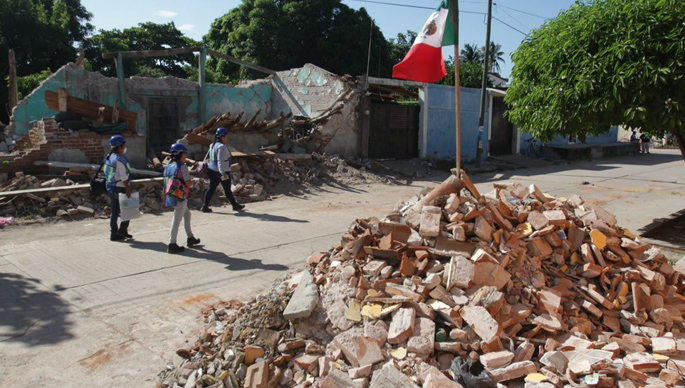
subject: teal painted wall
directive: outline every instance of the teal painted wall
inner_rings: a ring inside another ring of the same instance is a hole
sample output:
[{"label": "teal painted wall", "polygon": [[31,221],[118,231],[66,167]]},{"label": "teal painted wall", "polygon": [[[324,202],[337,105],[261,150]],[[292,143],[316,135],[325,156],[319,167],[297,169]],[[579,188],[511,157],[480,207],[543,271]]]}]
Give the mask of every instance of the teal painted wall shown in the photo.
[{"label": "teal painted wall", "polygon": [[[118,97],[118,86],[116,78],[108,78],[96,72],[91,72],[75,68],[71,63],[61,68],[18,104],[14,112],[13,123],[16,134],[23,135],[33,128],[33,122],[46,117],[51,117],[58,113],[47,108],[44,96],[46,90],[56,92],[60,88],[66,88],[69,95],[106,105],[113,106]],[[125,79],[127,100],[122,108],[138,114],[136,129],[139,134],[147,135],[147,100],[155,98],[179,98],[183,101],[179,115],[181,131],[187,131],[201,125],[199,111],[199,84],[170,77],[155,79],[135,77]],[[276,118],[281,111],[273,112],[271,108],[273,87],[267,82],[256,82],[248,86],[240,87],[224,84],[206,84],[207,118],[229,112],[234,116],[244,111],[243,121],[248,120],[261,108],[258,120],[266,120]]]}]

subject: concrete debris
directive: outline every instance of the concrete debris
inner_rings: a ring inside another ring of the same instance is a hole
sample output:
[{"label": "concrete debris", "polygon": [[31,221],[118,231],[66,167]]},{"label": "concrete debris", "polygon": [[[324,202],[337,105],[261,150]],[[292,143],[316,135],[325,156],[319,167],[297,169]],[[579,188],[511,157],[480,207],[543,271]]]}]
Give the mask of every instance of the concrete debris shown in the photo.
[{"label": "concrete debris", "polygon": [[[265,351],[250,367],[254,377],[258,364],[269,369],[269,387],[458,387],[450,364],[463,360],[482,364],[491,380],[503,386],[514,380],[524,386],[643,386],[661,379],[672,384],[682,384],[678,374],[666,367],[666,360],[685,358],[685,273],[674,269],[660,252],[616,224],[615,218],[599,206],[584,204],[580,197],[554,198],[533,185],[528,187],[496,185],[494,192],[481,196],[471,184],[450,178],[432,192],[398,203],[395,210],[385,218],[356,219],[341,238],[340,244],[306,259],[305,270],[295,291],[286,278],[249,303],[209,311],[209,321],[193,349],[184,349],[179,367],[160,373],[159,387],[175,387],[188,381],[185,371],[201,369],[230,387],[256,386],[245,378],[249,352],[254,359],[254,346]],[[300,299],[300,287],[311,289],[302,314],[295,317],[285,311]],[[458,238],[452,233],[457,227],[464,234]],[[204,380],[195,386],[208,387]]]}]

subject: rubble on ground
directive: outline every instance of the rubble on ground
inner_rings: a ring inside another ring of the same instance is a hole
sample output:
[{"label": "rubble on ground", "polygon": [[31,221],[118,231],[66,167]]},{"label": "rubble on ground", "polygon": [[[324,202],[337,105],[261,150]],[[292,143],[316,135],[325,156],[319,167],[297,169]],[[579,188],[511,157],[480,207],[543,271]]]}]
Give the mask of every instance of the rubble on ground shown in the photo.
[{"label": "rubble on ground", "polygon": [[326,252],[310,255],[303,272],[282,281],[244,305],[218,307],[207,312],[205,326],[196,342],[187,349],[179,349],[180,365],[160,371],[158,387],[237,387],[258,388],[291,387],[441,387],[498,387],[515,382],[526,387],[602,387],[671,386],[682,381],[676,369],[685,370],[684,312],[685,264],[670,265],[660,251],[619,226],[615,217],[594,203],[586,203],[579,197],[555,198],[541,192],[536,186],[496,185],[494,191],[481,195],[465,174],[462,181],[453,176],[426,194],[400,203],[386,218],[355,219],[337,246]]},{"label": "rubble on ground", "polygon": [[[313,154],[310,162],[301,162],[276,158],[249,158],[239,159],[232,173],[232,192],[239,203],[248,203],[266,200],[273,196],[304,189],[309,185],[331,184],[340,185],[355,185],[371,183],[398,184],[387,168],[374,162],[360,163],[324,154]],[[32,216],[53,217],[70,217],[81,213],[102,218],[110,217],[109,197],[104,195],[97,198],[90,198],[88,182],[91,176],[79,171],[68,171],[65,176],[41,180],[34,176],[17,173],[14,178],[0,185],[0,192],[28,191],[16,195],[0,197],[0,216],[9,216],[22,217]],[[134,182],[133,190],[140,192],[141,212],[148,213],[163,211],[162,190],[161,178]],[[190,208],[199,208],[202,204],[202,199],[209,184],[208,179],[196,179],[191,189]],[[218,188],[218,194],[213,197],[211,205],[219,206],[226,201],[222,191]],[[64,190],[44,192],[35,189],[51,188],[74,188]]]}]

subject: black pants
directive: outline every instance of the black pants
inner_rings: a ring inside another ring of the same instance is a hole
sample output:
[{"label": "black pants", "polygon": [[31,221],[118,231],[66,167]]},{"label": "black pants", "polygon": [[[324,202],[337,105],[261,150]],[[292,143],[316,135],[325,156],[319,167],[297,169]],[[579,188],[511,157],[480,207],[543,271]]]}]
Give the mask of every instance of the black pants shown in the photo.
[{"label": "black pants", "polygon": [[128,221],[121,222],[121,226],[117,227],[118,218],[121,212],[120,207],[118,196],[119,193],[126,193],[126,188],[116,187],[112,193],[107,192],[110,198],[111,208],[110,225],[111,235],[114,236],[119,231],[127,234],[129,223]]},{"label": "black pants", "polygon": [[215,192],[219,184],[221,184],[223,188],[225,195],[233,207],[239,206],[233,195],[231,189],[231,182],[230,175],[227,176],[230,178],[222,181],[221,178],[222,174],[216,171],[210,169],[208,172],[210,180],[210,184],[208,189],[205,194],[204,201],[204,206],[209,206],[211,199]]}]

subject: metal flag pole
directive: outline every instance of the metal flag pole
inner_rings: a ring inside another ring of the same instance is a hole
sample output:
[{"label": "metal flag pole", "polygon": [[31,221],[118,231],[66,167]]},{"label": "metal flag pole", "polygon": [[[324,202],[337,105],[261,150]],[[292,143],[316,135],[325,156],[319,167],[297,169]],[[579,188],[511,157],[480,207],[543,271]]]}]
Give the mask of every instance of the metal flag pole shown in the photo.
[{"label": "metal flag pole", "polygon": [[486,37],[483,70],[482,84],[479,117],[479,128],[477,149],[476,162],[476,167],[481,167],[481,160],[483,152],[484,130],[484,116],[488,76],[490,69],[489,64],[491,60],[490,45],[491,26],[492,14],[492,0],[489,0],[488,5]]},{"label": "metal flag pole", "polygon": [[459,50],[458,27],[458,0],[450,0],[451,21],[454,29],[454,50],[455,72],[455,111],[456,133],[456,157],[457,177],[461,179],[461,131],[460,108],[460,77]]}]

